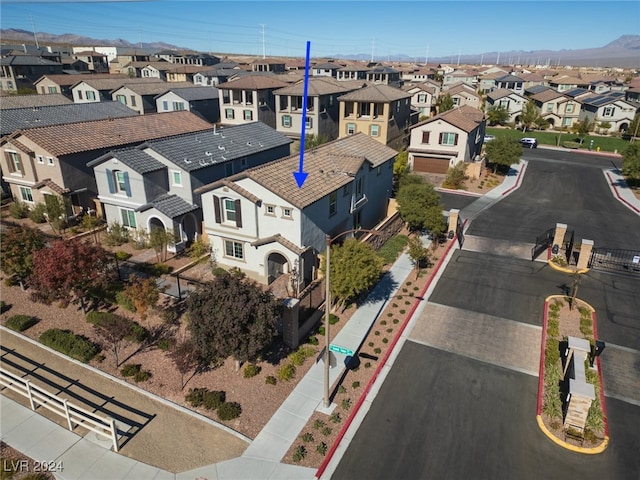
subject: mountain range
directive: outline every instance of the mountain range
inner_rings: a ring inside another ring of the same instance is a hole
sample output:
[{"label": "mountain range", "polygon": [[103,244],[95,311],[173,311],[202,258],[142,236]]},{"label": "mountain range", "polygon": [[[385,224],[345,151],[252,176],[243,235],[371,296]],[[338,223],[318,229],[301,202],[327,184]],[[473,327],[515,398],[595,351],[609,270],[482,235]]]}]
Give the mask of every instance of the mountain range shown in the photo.
[{"label": "mountain range", "polygon": [[[467,64],[536,64],[556,66],[561,65],[605,67],[640,68],[640,35],[623,35],[602,47],[583,49],[539,50],[519,50],[483,52],[482,53],[428,58],[429,63]],[[40,31],[37,35],[39,43],[85,46],[108,46],[160,50],[192,50],[163,42],[150,42],[132,43],[123,39],[108,40],[91,38],[73,34],[54,35]],[[3,43],[33,43],[34,37],[33,32],[19,29],[0,29],[0,36]],[[373,57],[377,60],[383,60],[405,62],[423,62],[425,57],[417,58],[402,54],[396,54],[383,57]],[[337,58],[359,60],[371,60],[370,54],[351,54],[337,53],[332,57]]]}]

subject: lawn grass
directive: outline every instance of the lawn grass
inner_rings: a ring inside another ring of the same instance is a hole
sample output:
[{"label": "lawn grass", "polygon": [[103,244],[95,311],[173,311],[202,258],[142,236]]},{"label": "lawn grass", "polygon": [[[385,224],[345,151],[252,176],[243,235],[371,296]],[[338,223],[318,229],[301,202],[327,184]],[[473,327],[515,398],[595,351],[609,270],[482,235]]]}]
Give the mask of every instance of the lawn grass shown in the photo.
[{"label": "lawn grass", "polygon": [[[525,137],[532,137],[537,139],[540,145],[550,145],[557,146],[567,142],[580,142],[578,135],[569,132],[549,131],[528,131],[524,133],[520,130],[509,129],[503,128],[487,127],[486,133],[497,136],[506,136],[512,138],[519,139]],[[602,151],[622,153],[630,143],[629,141],[614,137],[590,135],[587,135],[579,148],[587,151],[592,139],[594,152],[598,146]]]},{"label": "lawn grass", "polygon": [[404,235],[397,235],[392,237],[378,250],[377,255],[383,259],[386,264],[391,264],[395,261],[402,250],[404,249],[408,242],[408,237]]}]

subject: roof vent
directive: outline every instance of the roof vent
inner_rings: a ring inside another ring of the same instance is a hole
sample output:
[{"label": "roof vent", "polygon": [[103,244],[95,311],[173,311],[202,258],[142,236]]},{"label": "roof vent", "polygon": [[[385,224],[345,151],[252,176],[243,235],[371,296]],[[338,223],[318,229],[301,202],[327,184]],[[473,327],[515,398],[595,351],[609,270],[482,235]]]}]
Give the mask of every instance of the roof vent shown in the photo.
[{"label": "roof vent", "polygon": [[212,157],[212,152],[208,151],[205,151],[205,155],[210,157],[211,155]]},{"label": "roof vent", "polygon": [[189,164],[191,163],[190,159],[189,161],[188,158],[185,157],[184,159],[184,163]]},{"label": "roof vent", "polygon": [[218,145],[218,149],[224,151],[226,150],[224,146],[220,145]]}]

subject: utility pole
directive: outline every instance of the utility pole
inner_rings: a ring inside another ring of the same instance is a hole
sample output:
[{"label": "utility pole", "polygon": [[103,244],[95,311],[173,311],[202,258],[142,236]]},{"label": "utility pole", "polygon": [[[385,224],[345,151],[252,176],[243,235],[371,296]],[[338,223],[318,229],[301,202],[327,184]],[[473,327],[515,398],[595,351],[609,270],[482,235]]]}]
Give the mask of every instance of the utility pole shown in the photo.
[{"label": "utility pole", "polygon": [[460,64],[461,49],[459,48],[457,60],[457,66],[461,65]]},{"label": "utility pole", "polygon": [[481,55],[480,65],[483,65],[483,62],[484,54]]},{"label": "utility pole", "polygon": [[371,59],[371,63],[373,63],[374,59],[374,55],[375,41],[375,37],[372,37],[372,44]]},{"label": "utility pole", "polygon": [[428,44],[426,49],[425,62],[425,67],[428,63],[429,51],[429,44]]},{"label": "utility pole", "polygon": [[500,52],[498,52],[497,56],[496,65],[500,65]]},{"label": "utility pole", "polygon": [[262,58],[265,59],[266,57],[265,37],[265,24],[261,24],[262,30]]},{"label": "utility pole", "polygon": [[36,31],[35,24],[33,20],[33,16],[31,14],[31,19],[33,31],[36,48],[39,49],[39,46]]}]

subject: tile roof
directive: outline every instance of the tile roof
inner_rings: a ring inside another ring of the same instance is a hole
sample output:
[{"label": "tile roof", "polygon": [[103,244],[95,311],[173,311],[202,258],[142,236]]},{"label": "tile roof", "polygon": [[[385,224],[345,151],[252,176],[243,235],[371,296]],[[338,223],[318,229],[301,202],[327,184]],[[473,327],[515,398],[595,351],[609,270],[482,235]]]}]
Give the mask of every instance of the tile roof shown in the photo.
[{"label": "tile roof", "polygon": [[290,144],[293,141],[260,121],[222,128],[212,128],[196,133],[189,133],[146,142],[140,147],[151,149],[187,171],[192,171],[207,167],[214,164],[247,157],[263,151]]},{"label": "tile roof", "polygon": [[92,167],[113,158],[117,159],[119,161],[141,175],[166,168],[164,164],[139,148],[133,147],[135,148],[128,148],[115,150],[103,155],[98,158],[87,163],[87,166]]},{"label": "tile roof", "polygon": [[[294,155],[252,168],[227,178],[226,181],[238,182],[244,179],[249,178],[278,195],[298,208],[303,209],[334,191],[351,182],[363,163],[367,162],[374,168],[395,157],[398,152],[362,133],[346,137],[322,145],[304,153],[304,169],[308,176],[302,188],[298,188],[296,181],[292,173],[299,170],[299,155]],[[205,192],[224,185],[222,180],[199,188],[196,192]]]},{"label": "tile roof", "polygon": [[11,55],[4,57],[0,57],[0,65],[25,66],[60,66],[63,64],[49,60],[42,57],[29,55]]},{"label": "tile roof", "polygon": [[484,119],[485,117],[484,113],[480,110],[464,104],[463,106],[444,112],[421,122],[410,128],[412,129],[435,121],[442,120],[468,133],[475,129]]},{"label": "tile roof", "polygon": [[525,89],[525,92],[529,94],[534,94],[534,95],[545,91],[552,90],[554,90],[552,88],[547,86],[541,85],[535,85]]},{"label": "tile roof", "polygon": [[218,85],[218,89],[233,89],[252,90],[275,89],[282,88],[288,85],[288,82],[279,78],[275,75],[243,75],[236,79]]},{"label": "tile roof", "polygon": [[532,96],[533,100],[543,103],[554,99],[561,98],[566,98],[563,94],[556,91],[552,89],[549,89],[536,94]]},{"label": "tile roof", "polygon": [[0,135],[6,135],[19,129],[56,125],[111,118],[125,117],[138,115],[137,113],[119,102],[113,101],[106,102],[86,103],[78,104],[74,103],[61,105],[34,107],[28,107],[16,109],[6,109],[1,112]]},{"label": "tile roof", "polygon": [[53,155],[58,156],[81,152],[105,149],[188,132],[200,131],[210,128],[211,124],[201,119],[196,115],[187,111],[180,111],[101,120],[27,129],[20,131],[18,138],[24,136]]},{"label": "tile roof", "polygon": [[495,79],[498,82],[524,82],[524,80],[518,76],[510,74],[508,74],[499,77]]},{"label": "tile roof", "polygon": [[192,87],[176,88],[171,88],[154,98],[158,98],[167,93],[171,92],[183,99],[187,101],[192,101],[214,99],[219,98],[218,89],[204,86],[190,86]]},{"label": "tile roof", "polygon": [[305,250],[304,248],[300,248],[292,242],[283,237],[281,234],[276,234],[271,236],[256,240],[250,243],[251,246],[258,247],[267,244],[271,243],[276,242],[282,245],[297,255],[301,255]]},{"label": "tile roof", "polygon": [[49,178],[42,180],[34,185],[33,184],[33,188],[39,189],[45,186],[49,188],[55,193],[62,195],[70,192],[69,188],[64,188],[60,186],[54,182]]},{"label": "tile roof", "polygon": [[[328,77],[310,77],[308,81],[308,94],[311,96],[316,96],[341,93],[347,92],[351,90],[344,82],[340,82]],[[297,83],[274,91],[274,95],[303,95],[304,91],[304,82],[302,81]]]},{"label": "tile roof", "polygon": [[342,67],[341,65],[331,62],[325,62],[323,63],[319,63],[312,66],[312,68],[317,69],[338,69]]},{"label": "tile roof", "polygon": [[9,95],[0,97],[0,110],[47,106],[56,105],[73,104],[73,101],[67,97],[61,94],[52,94],[42,95],[35,94],[31,95]]},{"label": "tile roof", "polygon": [[487,94],[487,97],[493,99],[491,100],[496,100],[513,95],[515,95],[520,97],[522,96],[518,94],[512,90],[503,88],[501,89],[497,89]]},{"label": "tile roof", "polygon": [[109,92],[113,94],[117,93],[119,89],[125,88],[141,96],[152,95],[158,95],[164,93],[173,87],[174,88],[178,88],[193,87],[194,84],[190,82],[166,82],[156,79],[156,82],[142,83],[137,83],[125,84],[115,88]]},{"label": "tile roof", "polygon": [[91,78],[86,78],[90,76],[82,75],[82,78],[76,81],[72,88],[83,82],[97,90],[105,90],[110,91],[118,88],[124,85],[128,85],[144,83],[158,83],[163,81],[157,78],[101,78],[97,79]]},{"label": "tile roof", "polygon": [[[80,79],[78,75],[62,74],[54,74],[50,75],[44,75],[34,83],[36,84],[41,81],[46,79],[61,86],[70,86],[76,84]],[[122,74],[82,74],[87,76],[89,80],[98,79],[110,78],[115,79],[129,79],[128,75]]]},{"label": "tile roof", "polygon": [[406,98],[410,98],[412,95],[400,89],[386,85],[371,85],[348,93],[339,97],[339,101],[367,101],[385,103],[395,101]]},{"label": "tile roof", "polygon": [[163,194],[153,200],[149,203],[142,206],[137,209],[139,211],[145,211],[151,208],[154,208],[163,214],[172,219],[199,209],[199,206],[191,204],[174,194]]},{"label": "tile roof", "polygon": [[453,85],[442,93],[447,94],[454,95],[460,93],[470,94],[474,96],[479,98],[479,96],[476,92],[474,88],[467,84],[462,82]]}]

